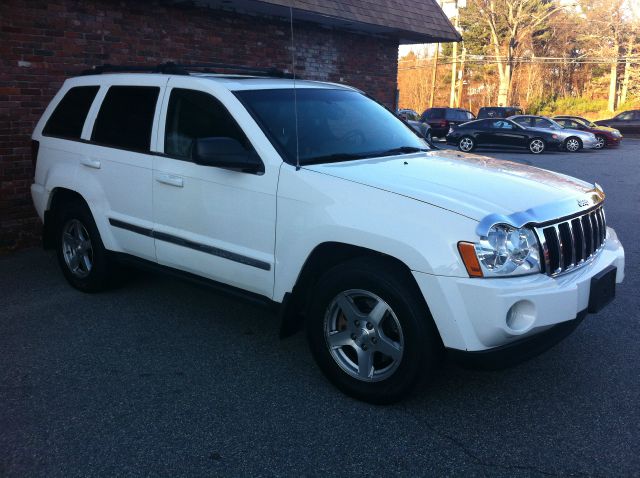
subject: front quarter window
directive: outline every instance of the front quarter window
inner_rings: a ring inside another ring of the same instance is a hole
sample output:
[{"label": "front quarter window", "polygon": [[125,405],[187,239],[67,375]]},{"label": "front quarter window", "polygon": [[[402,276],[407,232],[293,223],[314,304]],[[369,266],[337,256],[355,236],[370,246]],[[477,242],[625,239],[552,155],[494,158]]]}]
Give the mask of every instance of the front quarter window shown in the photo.
[{"label": "front quarter window", "polygon": [[297,153],[301,164],[333,160],[357,159],[376,156],[388,151],[409,152],[429,149],[427,143],[416,135],[413,131],[393,114],[381,105],[358,92],[350,90],[322,88],[299,88],[295,91],[288,88],[284,89],[237,91],[236,95],[256,120],[269,139],[290,164],[295,164]]}]

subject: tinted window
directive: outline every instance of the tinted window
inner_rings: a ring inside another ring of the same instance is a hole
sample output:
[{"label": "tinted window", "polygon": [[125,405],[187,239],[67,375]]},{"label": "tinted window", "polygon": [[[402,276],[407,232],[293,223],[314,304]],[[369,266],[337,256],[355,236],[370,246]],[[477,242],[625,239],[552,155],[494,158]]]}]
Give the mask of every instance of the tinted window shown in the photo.
[{"label": "tinted window", "polygon": [[428,149],[427,144],[393,114],[381,105],[357,92],[343,89],[313,88],[300,88],[296,92],[297,110],[297,129],[294,90],[290,89],[239,91],[235,93],[247,108],[277,149],[281,152],[288,162],[295,164],[297,152],[301,163],[345,160],[376,156],[398,148]]},{"label": "tinted window", "polygon": [[444,118],[445,112],[446,110],[443,108],[434,108],[427,110],[424,115],[424,119]]},{"label": "tinted window", "polygon": [[193,90],[181,89],[172,89],[168,108],[165,135],[165,153],[169,155],[184,158],[191,158],[193,142],[198,138],[225,137],[234,138],[250,149],[249,143],[246,137],[227,110],[217,99],[206,93]]},{"label": "tinted window", "polygon": [[542,118],[533,118],[533,125],[534,127],[545,128],[552,128],[554,124],[550,121],[546,119]]},{"label": "tinted window", "polygon": [[530,119],[526,117],[522,117],[514,119],[515,122],[521,125],[526,127],[530,126]]},{"label": "tinted window", "polygon": [[99,89],[97,86],[72,87],[66,94],[57,106],[43,129],[43,134],[47,136],[54,136],[73,139],[80,139],[85,120],[92,103]]},{"label": "tinted window", "polygon": [[496,120],[491,122],[491,127],[495,129],[514,129],[514,127],[510,122],[503,120]]},{"label": "tinted window", "polygon": [[446,112],[446,116],[445,116],[447,120],[456,121],[467,121],[468,119],[466,112],[459,110],[447,110]]},{"label": "tinted window", "polygon": [[100,144],[136,151],[149,151],[154,114],[160,88],[156,87],[111,86],[105,97],[95,122],[91,139]]},{"label": "tinted window", "polygon": [[616,120],[625,121],[633,120],[634,116],[634,112],[632,111],[627,111],[629,112],[624,112],[620,114],[615,118]]}]

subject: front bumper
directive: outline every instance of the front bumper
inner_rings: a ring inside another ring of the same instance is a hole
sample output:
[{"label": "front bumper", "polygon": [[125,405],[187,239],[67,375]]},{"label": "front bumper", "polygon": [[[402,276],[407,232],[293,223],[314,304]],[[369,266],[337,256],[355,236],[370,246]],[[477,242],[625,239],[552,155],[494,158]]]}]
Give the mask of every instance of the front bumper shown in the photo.
[{"label": "front bumper", "polygon": [[[483,279],[440,276],[414,272],[414,276],[425,298],[445,346],[449,349],[470,352],[486,351],[511,344],[547,331],[555,325],[574,320],[589,307],[591,278],[611,265],[617,268],[616,283],[622,282],[624,275],[624,250],[613,229],[608,228],[605,246],[593,261],[576,270],[554,278],[541,274],[509,278],[487,278]],[[507,318],[509,311],[516,303],[524,305],[526,319],[516,330],[508,325]]]}]

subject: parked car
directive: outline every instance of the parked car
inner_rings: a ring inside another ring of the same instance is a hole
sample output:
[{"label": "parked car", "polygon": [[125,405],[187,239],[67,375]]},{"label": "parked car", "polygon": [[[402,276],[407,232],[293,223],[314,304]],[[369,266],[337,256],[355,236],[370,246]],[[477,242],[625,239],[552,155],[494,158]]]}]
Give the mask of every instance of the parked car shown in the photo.
[{"label": "parked car", "polygon": [[420,116],[415,110],[409,109],[402,109],[398,110],[397,115],[401,118],[407,121],[420,121]]},{"label": "parked car", "polygon": [[562,115],[553,118],[556,122],[565,128],[579,130],[592,133],[596,136],[596,149],[601,149],[605,147],[615,147],[619,145],[622,138],[621,133],[615,129],[597,125],[586,119],[579,117]]},{"label": "parked car", "polygon": [[429,124],[420,121],[420,116],[415,111],[411,110],[398,110],[397,116],[405,121],[418,135],[426,140],[431,144],[432,140],[431,128],[430,128]]},{"label": "parked car", "polygon": [[504,107],[500,106],[501,107],[481,107],[478,112],[477,119],[492,118],[505,118],[516,115],[521,115],[525,113],[520,107],[516,106],[508,106]]},{"label": "parked car", "polygon": [[553,120],[547,117],[532,115],[519,115],[508,118],[522,126],[533,129],[553,131],[562,139],[562,148],[569,152],[577,152],[584,148],[587,149],[595,149],[599,146],[596,136],[592,133],[574,129],[569,129],[565,128]]},{"label": "parked car", "polygon": [[[184,67],[163,65],[152,73],[106,73],[115,67],[105,67],[89,75],[66,80],[44,113],[33,133],[34,182],[31,191],[36,210],[43,221],[44,246],[54,248],[66,280],[80,291],[97,292],[112,285],[120,263],[137,264],[196,280],[278,310],[283,336],[304,327],[313,357],[326,377],[346,394],[378,404],[400,400],[434,369],[444,349],[459,360],[494,361],[503,366],[534,355],[568,335],[588,312],[596,313],[610,301],[624,276],[624,252],[614,230],[606,226],[603,190],[597,185],[528,166],[430,148],[392,113],[354,88],[330,83],[203,73],[192,75]],[[532,132],[506,120],[516,137],[522,132],[534,153],[552,143],[555,133]],[[239,349],[237,360],[256,351]]]},{"label": "parked car", "polygon": [[559,149],[563,142],[562,138],[554,132],[538,129],[526,128],[508,119],[483,119],[469,122],[452,129],[446,138],[448,144],[457,145],[460,151],[470,152],[480,147],[526,148],[532,153],[540,154],[549,149]]},{"label": "parked car", "polygon": [[440,107],[436,108],[430,108],[424,111],[421,118],[421,121],[428,124],[431,128],[431,135],[434,137],[444,138],[447,134],[450,128],[474,119],[476,118],[472,113],[467,110],[459,108],[451,108]]},{"label": "parked car", "polygon": [[625,134],[640,134],[640,110],[631,110],[629,111],[625,111],[610,119],[595,121],[596,125],[614,128]]}]

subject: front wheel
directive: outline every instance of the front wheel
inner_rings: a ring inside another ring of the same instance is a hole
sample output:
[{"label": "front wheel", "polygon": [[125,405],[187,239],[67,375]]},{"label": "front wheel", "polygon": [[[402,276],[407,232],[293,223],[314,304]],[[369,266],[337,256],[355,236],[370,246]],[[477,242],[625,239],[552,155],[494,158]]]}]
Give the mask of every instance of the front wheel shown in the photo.
[{"label": "front wheel", "polygon": [[606,141],[605,137],[599,135],[597,136],[596,137],[596,142],[595,149],[603,149],[606,145]]},{"label": "front wheel", "polygon": [[536,154],[540,154],[544,152],[546,148],[545,142],[541,139],[539,138],[535,138],[531,140],[530,139],[528,146],[529,149],[531,153]]},{"label": "front wheel", "polygon": [[315,288],[316,294],[311,302],[308,316],[307,335],[312,354],[324,374],[335,386],[348,395],[370,403],[383,404],[396,402],[408,395],[420,380],[430,374],[441,347],[438,335],[427,308],[411,276],[393,264],[369,259],[356,259],[347,263],[336,266],[322,277]]},{"label": "front wheel", "polygon": [[464,136],[459,140],[458,145],[459,150],[463,152],[471,152],[476,146],[474,139],[468,136]]},{"label": "front wheel", "polygon": [[577,152],[582,149],[582,143],[579,138],[573,137],[569,137],[565,142],[564,146],[566,151],[571,152]]}]

